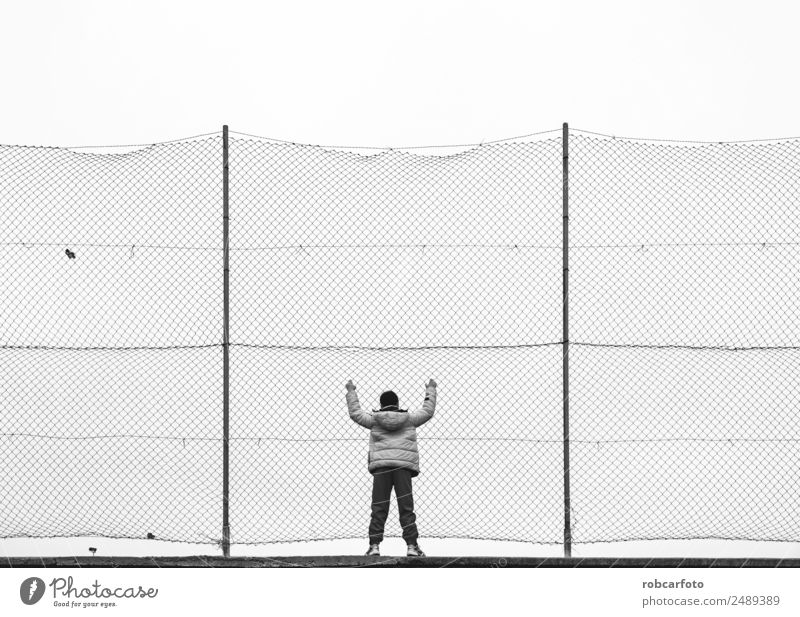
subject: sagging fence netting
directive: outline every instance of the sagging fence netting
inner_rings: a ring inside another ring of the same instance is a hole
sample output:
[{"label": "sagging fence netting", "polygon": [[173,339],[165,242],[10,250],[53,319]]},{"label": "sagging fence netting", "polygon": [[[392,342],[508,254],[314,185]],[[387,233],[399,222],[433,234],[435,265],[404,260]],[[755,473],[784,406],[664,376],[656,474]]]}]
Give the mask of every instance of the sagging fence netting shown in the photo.
[{"label": "sagging fence netting", "polygon": [[[435,418],[419,429],[420,468],[413,490],[421,535],[560,543],[564,537],[563,136],[560,130],[500,142],[429,149],[362,149],[303,145],[232,133],[229,139],[229,242],[223,243],[222,133],[120,151],[0,146],[1,276],[0,327],[2,487],[0,537],[102,536],[214,543],[221,541],[223,473],[223,260],[229,258],[230,525],[233,544],[366,537],[372,483],[366,467],[368,432],[347,417],[344,383],[353,379],[365,409],[376,408],[383,389],[398,391],[401,407],[420,407],[429,377],[440,384]],[[799,325],[800,139],[731,143],[682,143],[624,139],[573,130],[568,134],[569,172],[569,399],[571,534],[575,543],[637,539],[717,538],[800,541]],[[393,501],[386,535],[401,535]]]}]

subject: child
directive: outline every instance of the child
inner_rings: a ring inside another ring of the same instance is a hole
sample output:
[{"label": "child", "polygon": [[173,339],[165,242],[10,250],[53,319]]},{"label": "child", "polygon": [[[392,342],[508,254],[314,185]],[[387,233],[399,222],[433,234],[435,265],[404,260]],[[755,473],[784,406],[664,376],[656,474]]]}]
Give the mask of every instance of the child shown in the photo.
[{"label": "child", "polygon": [[352,379],[348,381],[346,399],[350,418],[360,425],[371,429],[369,446],[368,469],[373,475],[372,510],[369,532],[370,546],[366,556],[378,556],[393,486],[395,491],[403,537],[407,545],[407,556],[425,557],[417,542],[418,534],[412,496],[412,478],[419,474],[419,459],[415,429],[428,421],[434,414],[437,393],[435,380],[431,379],[426,386],[425,399],[421,410],[412,412],[400,409],[397,395],[391,391],[383,392],[380,397],[380,410],[369,413],[362,412]]}]

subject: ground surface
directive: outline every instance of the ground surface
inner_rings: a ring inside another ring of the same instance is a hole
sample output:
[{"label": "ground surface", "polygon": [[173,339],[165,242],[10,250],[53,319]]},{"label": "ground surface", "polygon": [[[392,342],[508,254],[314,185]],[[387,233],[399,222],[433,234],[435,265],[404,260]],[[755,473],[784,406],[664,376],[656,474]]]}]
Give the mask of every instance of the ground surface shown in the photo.
[{"label": "ground surface", "polygon": [[711,558],[572,558],[492,557],[443,557],[439,556],[422,558],[343,556],[255,557],[235,557],[227,559],[217,556],[133,557],[8,557],[0,561],[0,567],[24,568],[37,567],[101,567],[105,568],[152,567],[168,568],[181,567],[491,567],[495,568],[512,567],[606,567],[619,568],[729,567],[800,567],[800,559],[726,558],[715,559]]}]

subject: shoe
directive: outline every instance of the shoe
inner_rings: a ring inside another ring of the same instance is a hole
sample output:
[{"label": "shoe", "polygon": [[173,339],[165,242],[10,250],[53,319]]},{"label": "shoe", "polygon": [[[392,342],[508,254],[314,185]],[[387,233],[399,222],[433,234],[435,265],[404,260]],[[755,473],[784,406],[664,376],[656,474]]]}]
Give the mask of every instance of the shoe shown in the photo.
[{"label": "shoe", "polygon": [[409,544],[407,547],[407,557],[424,557],[426,556],[418,544]]},{"label": "shoe", "polygon": [[368,556],[380,556],[379,544],[370,544],[369,549],[366,553],[365,555]]}]

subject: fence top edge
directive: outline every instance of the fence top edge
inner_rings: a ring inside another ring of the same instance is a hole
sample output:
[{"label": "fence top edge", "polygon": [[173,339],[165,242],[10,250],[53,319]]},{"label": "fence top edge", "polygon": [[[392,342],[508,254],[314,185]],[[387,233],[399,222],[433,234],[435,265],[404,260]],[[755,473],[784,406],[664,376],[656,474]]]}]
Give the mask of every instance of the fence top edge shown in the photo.
[{"label": "fence top edge", "polygon": [[477,147],[514,141],[542,135],[560,133],[562,129],[558,128],[509,137],[472,143],[415,145],[403,146],[384,146],[348,145],[316,144],[295,141],[258,135],[231,130],[230,134],[272,142],[298,146],[336,150],[364,150],[387,151],[399,151],[431,149],[475,148]]},{"label": "fence top edge", "polygon": [[640,137],[616,135],[577,128],[569,127],[570,134],[587,135],[591,135],[605,138],[613,140],[649,142],[672,144],[718,145],[757,143],[784,142],[800,140],[800,136],[794,136],[732,140],[698,140],[680,139],[660,138]]},{"label": "fence top edge", "polygon": [[[475,148],[483,146],[517,141],[544,135],[561,133],[563,128],[558,128],[509,137],[472,143],[414,145],[403,146],[345,145],[315,144],[270,137],[230,130],[230,135],[246,137],[270,142],[303,147],[338,150],[364,150],[380,152],[437,149]],[[618,135],[578,128],[569,127],[569,134],[593,136],[612,140],[674,144],[705,145],[716,145],[783,142],[800,140],[800,136],[794,136],[732,140],[701,140],[642,137]],[[105,144],[62,146],[0,143],[0,147],[13,148],[48,149],[69,151],[80,150],[139,149],[190,141],[213,136],[222,136],[221,130],[162,141],[131,144]]]},{"label": "fence top edge", "polygon": [[[417,145],[405,146],[332,145],[324,144],[315,144],[257,135],[244,132],[230,130],[228,135],[233,136],[247,137],[263,141],[302,147],[336,150],[351,150],[356,151],[367,150],[379,152],[436,149],[476,148],[487,145],[498,144],[522,140],[537,136],[560,133],[562,129],[550,129],[526,134],[474,143]],[[13,148],[48,149],[69,151],[80,150],[133,149],[141,149],[164,145],[190,141],[212,136],[222,136],[222,130],[163,141],[159,141],[148,143],[124,144],[106,144],[63,146],[0,143],[0,147]]]},{"label": "fence top edge", "polygon": [[90,150],[94,149],[98,150],[113,149],[140,149],[183,142],[191,141],[207,137],[221,135],[222,131],[217,131],[195,135],[182,137],[169,140],[146,143],[128,144],[106,144],[63,146],[20,144],[16,144],[0,143],[0,147],[13,148],[48,149],[69,151],[76,150]]}]

